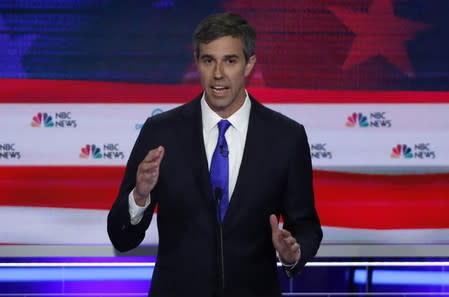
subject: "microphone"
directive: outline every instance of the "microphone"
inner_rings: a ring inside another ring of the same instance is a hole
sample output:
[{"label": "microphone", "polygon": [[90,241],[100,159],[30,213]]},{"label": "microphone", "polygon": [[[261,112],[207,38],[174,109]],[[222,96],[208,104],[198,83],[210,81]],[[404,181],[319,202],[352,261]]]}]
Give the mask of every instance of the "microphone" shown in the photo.
[{"label": "microphone", "polygon": [[223,195],[223,191],[221,187],[216,187],[215,190],[215,197],[218,203],[219,203],[220,205],[221,201]]},{"label": "microphone", "polygon": [[220,148],[220,153],[223,157],[227,158],[229,154],[229,152],[227,148],[225,148],[224,144],[222,144],[218,147]]}]

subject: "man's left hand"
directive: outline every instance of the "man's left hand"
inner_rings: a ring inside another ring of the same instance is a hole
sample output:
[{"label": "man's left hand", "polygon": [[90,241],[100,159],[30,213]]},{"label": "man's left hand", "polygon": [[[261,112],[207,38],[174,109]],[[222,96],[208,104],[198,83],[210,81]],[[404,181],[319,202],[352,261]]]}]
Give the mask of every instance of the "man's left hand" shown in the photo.
[{"label": "man's left hand", "polygon": [[278,219],[273,213],[270,217],[270,223],[272,231],[272,241],[274,246],[278,253],[282,263],[288,265],[292,265],[298,262],[300,258],[300,247],[296,240],[289,231],[284,229],[280,229],[278,225]]}]

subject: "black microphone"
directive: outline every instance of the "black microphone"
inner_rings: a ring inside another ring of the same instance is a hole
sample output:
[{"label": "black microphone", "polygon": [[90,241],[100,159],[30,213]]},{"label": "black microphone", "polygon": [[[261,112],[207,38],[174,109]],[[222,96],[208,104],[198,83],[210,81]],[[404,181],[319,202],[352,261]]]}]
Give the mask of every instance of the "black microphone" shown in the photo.
[{"label": "black microphone", "polygon": [[216,187],[215,190],[215,197],[218,203],[219,203],[220,205],[221,201],[223,195],[223,191],[221,187]]},{"label": "black microphone", "polygon": [[220,148],[220,153],[223,157],[227,158],[229,154],[229,153],[228,149],[224,147],[224,144],[221,144],[219,148]]}]

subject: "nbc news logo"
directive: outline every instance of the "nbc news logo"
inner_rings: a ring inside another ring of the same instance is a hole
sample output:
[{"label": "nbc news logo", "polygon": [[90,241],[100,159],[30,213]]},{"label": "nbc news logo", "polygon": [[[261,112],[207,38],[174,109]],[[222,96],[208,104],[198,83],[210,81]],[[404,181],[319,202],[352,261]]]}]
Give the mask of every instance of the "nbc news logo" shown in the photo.
[{"label": "nbc news logo", "polygon": [[388,128],[392,127],[392,122],[386,116],[386,112],[371,112],[368,116],[361,113],[354,112],[349,116],[347,118],[345,125],[351,128],[355,127],[368,128],[368,127],[375,128]]},{"label": "nbc news logo", "polygon": [[312,159],[333,159],[332,152],[326,148],[327,144],[328,143],[313,143],[315,144],[311,144],[311,153]]},{"label": "nbc news logo", "polygon": [[119,149],[119,144],[115,143],[109,143],[102,146],[100,146],[93,144],[86,144],[81,150],[79,157],[82,159],[111,159],[109,160],[116,159],[125,159],[125,153]]},{"label": "nbc news logo", "polygon": [[35,128],[43,127],[47,128],[51,128],[55,127],[60,128],[77,128],[77,121],[72,118],[71,112],[56,112],[53,116],[45,112],[38,112],[32,119],[31,126]]},{"label": "nbc news logo", "polygon": [[413,146],[413,147],[406,144],[398,144],[392,148],[390,156],[393,159],[401,159],[399,158],[408,159],[436,159],[436,152],[430,149],[430,143],[420,143]]},{"label": "nbc news logo", "polygon": [[0,145],[0,159],[21,159],[21,155],[20,151],[16,150],[15,145],[15,143],[3,143],[1,144]]}]

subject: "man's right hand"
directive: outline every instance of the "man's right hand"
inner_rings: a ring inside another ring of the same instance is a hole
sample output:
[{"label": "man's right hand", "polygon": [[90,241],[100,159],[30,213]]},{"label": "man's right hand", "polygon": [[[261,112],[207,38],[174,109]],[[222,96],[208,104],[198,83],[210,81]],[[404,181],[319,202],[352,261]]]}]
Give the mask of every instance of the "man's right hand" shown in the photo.
[{"label": "man's right hand", "polygon": [[133,194],[134,199],[137,205],[144,206],[150,193],[153,189],[157,183],[159,176],[160,163],[164,155],[165,147],[160,146],[157,148],[149,151],[143,161],[139,164],[136,176],[136,185]]}]

